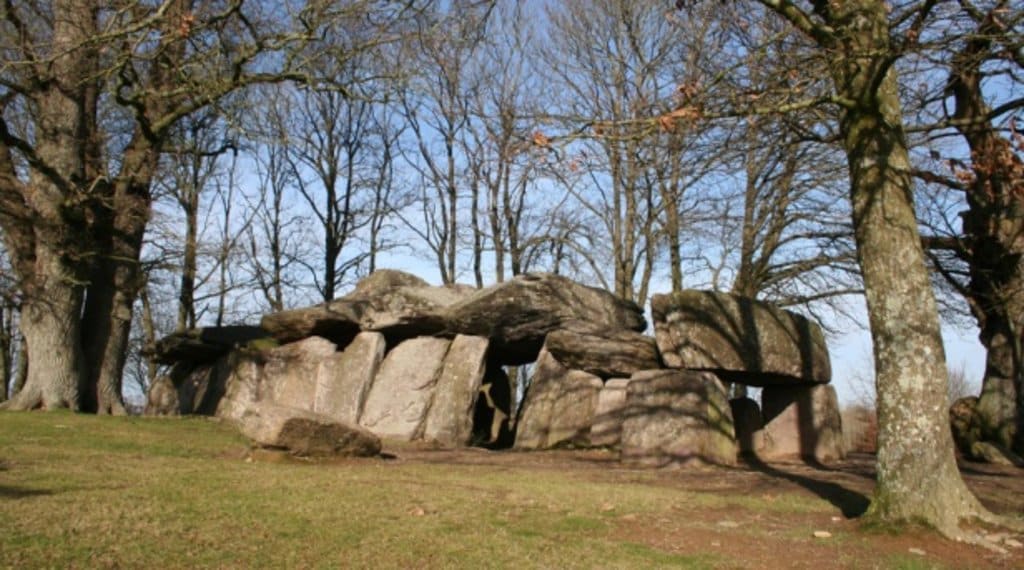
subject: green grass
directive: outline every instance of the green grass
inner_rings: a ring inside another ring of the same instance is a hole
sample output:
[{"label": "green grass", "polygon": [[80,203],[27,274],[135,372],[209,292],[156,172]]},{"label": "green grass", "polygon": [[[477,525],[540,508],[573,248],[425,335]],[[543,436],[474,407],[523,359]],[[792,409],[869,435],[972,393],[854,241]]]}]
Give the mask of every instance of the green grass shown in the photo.
[{"label": "green grass", "polygon": [[[711,470],[690,489],[669,472],[583,469],[561,464],[552,469],[509,461],[448,463],[402,459],[403,447],[397,447],[398,460],[366,459],[319,463],[247,461],[248,444],[230,425],[206,418],[167,419],[119,418],[36,412],[0,414],[0,568],[134,567],[443,568],[742,568],[770,561],[855,568],[933,568],[936,561],[905,555],[905,545],[876,548],[892,537],[848,528],[825,542],[811,538],[811,531],[829,523],[838,508],[813,494],[776,489],[770,493],[695,489],[730,472]],[[740,521],[735,527],[721,527],[724,519]]]},{"label": "green grass", "polygon": [[193,566],[266,567],[639,567],[665,566],[703,568],[714,566],[714,556],[681,557],[614,537],[615,520],[600,511],[605,500],[614,500],[618,509],[642,512],[661,509],[664,490],[595,484],[582,485],[562,473],[530,473],[484,466],[426,465],[380,460],[356,460],[334,464],[248,463],[243,460],[247,445],[229,426],[206,419],[101,418],[61,413],[0,414],[0,566],[21,567],[189,567]]}]

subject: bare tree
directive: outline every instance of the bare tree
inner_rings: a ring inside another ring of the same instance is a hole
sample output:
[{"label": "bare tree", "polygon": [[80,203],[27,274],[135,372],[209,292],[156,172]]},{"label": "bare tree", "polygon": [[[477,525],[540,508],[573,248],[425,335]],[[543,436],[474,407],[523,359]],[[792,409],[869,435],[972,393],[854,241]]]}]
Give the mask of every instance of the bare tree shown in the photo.
[{"label": "bare tree", "polygon": [[[879,420],[878,481],[869,514],[885,521],[925,521],[949,536],[964,536],[959,522],[974,517],[993,519],[964,485],[956,466],[947,414],[946,371],[937,310],[915,216],[909,154],[904,130],[897,71],[893,65],[904,49],[919,38],[923,27],[928,24],[934,3],[911,3],[896,9],[878,0],[807,4],[785,0],[758,0],[806,36],[827,60],[834,93],[829,99],[839,110],[840,139],[847,157],[857,255],[863,277],[874,348]],[[922,448],[922,440],[932,444]]]},{"label": "bare tree", "polygon": [[[405,153],[406,163],[419,178],[418,186],[421,196],[416,219],[406,218],[406,225],[421,239],[435,261],[443,283],[454,284],[458,274],[459,241],[462,229],[460,212],[467,209],[475,217],[479,203],[479,183],[466,180],[467,161],[462,153],[471,119],[470,109],[480,78],[474,74],[474,59],[481,47],[492,5],[475,6],[473,2],[455,2],[447,10],[432,15],[431,24],[409,44],[401,56],[411,68],[407,88],[400,92],[399,98],[414,149]],[[467,190],[472,192],[470,208],[460,206]],[[478,240],[480,227],[477,221],[472,239]]]},{"label": "bare tree", "polygon": [[[326,57],[341,58],[396,39],[405,31],[400,24],[421,10],[423,3],[321,2],[270,10],[260,2],[205,3],[177,0],[155,4],[118,3],[104,10],[89,0],[17,2],[4,9],[3,100],[0,135],[0,227],[24,297],[22,326],[32,363],[25,389],[6,405],[15,409],[70,407],[107,413],[123,413],[120,385],[134,301],[140,284],[138,263],[151,202],[151,188],[159,157],[176,124],[182,119],[252,84],[284,81],[321,82],[307,62]],[[351,40],[343,46],[323,44],[319,38],[338,34]]]}]

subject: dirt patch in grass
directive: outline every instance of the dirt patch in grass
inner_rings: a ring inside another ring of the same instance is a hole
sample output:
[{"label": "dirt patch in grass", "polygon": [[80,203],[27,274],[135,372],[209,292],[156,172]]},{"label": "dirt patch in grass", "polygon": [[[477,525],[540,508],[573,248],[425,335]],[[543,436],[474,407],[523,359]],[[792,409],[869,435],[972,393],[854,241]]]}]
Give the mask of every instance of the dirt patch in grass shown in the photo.
[{"label": "dirt patch in grass", "polygon": [[[710,467],[685,470],[638,470],[621,468],[613,451],[563,450],[524,453],[478,450],[439,450],[417,445],[393,443],[387,451],[403,462],[442,465],[481,465],[501,469],[555,472],[594,484],[631,485],[663,488],[666,499],[683,494],[680,500],[672,501],[669,509],[656,514],[623,512],[610,501],[601,507],[614,522],[614,533],[619,539],[666,553],[683,556],[710,555],[721,568],[1024,568],[1024,549],[1006,544],[1007,539],[1024,543],[1024,536],[1000,529],[976,529],[1005,553],[946,540],[925,529],[910,529],[895,533],[864,527],[858,517],[867,509],[874,484],[874,454],[852,454],[847,460],[827,466],[794,461],[769,464],[750,460],[734,468]],[[960,468],[969,487],[991,511],[1019,519],[1024,515],[1024,470],[1011,467],[963,462]],[[815,531],[829,533],[828,538],[815,537]]]},{"label": "dirt patch in grass", "polygon": [[[949,542],[923,530],[893,534],[863,528],[859,520],[873,486],[873,456],[859,455],[830,468],[796,463],[667,471],[623,469],[613,453],[604,451],[496,452],[477,449],[445,450],[406,444],[387,444],[387,459],[348,459],[315,463],[246,452],[246,444],[229,425],[204,419],[148,420],[36,413],[0,415],[0,567],[515,567],[626,568],[649,567],[729,568],[1024,568],[1023,550],[1007,547],[1007,554]],[[965,464],[966,481],[993,511],[1018,516],[1024,511],[1024,479],[1017,469]],[[1023,541],[1024,537],[1009,534],[996,538]],[[815,538],[815,531],[827,531],[828,538]]]}]

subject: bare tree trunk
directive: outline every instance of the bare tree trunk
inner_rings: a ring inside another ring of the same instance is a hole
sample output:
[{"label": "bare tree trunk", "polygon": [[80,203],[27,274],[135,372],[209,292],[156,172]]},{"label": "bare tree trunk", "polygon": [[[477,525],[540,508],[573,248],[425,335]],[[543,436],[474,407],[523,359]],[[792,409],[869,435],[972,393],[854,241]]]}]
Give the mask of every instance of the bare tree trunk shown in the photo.
[{"label": "bare tree trunk", "polygon": [[23,303],[20,324],[31,362],[24,387],[5,405],[6,409],[17,410],[70,408],[77,411],[80,407],[80,395],[86,380],[86,365],[81,345],[80,317],[83,299],[83,287],[74,282],[61,261],[60,254],[42,245],[37,245],[37,266],[49,276],[60,276],[64,279],[51,279],[41,286],[34,287],[33,295]]},{"label": "bare tree trunk", "polygon": [[480,227],[479,212],[479,182],[474,180],[471,184],[471,227],[473,234],[473,266],[475,282],[477,288],[483,288],[484,283],[482,271],[483,241],[483,232]]},{"label": "bare tree trunk", "polygon": [[947,373],[935,299],[913,209],[909,157],[903,131],[896,72],[886,54],[891,53],[886,4],[879,0],[864,0],[827,7],[829,20],[844,23],[841,51],[832,55],[835,84],[840,95],[858,103],[844,106],[840,126],[849,165],[855,236],[863,278],[874,350],[879,421],[878,480],[869,514],[885,521],[925,521],[949,536],[960,535],[959,521],[983,512],[975,497],[968,491],[961,478],[953,454],[946,389]]},{"label": "bare tree trunk", "polygon": [[1024,212],[1020,197],[1024,192],[1024,165],[1010,145],[992,125],[982,89],[983,73],[982,68],[992,49],[992,39],[1002,31],[993,13],[979,20],[979,29],[952,59],[950,89],[954,97],[956,126],[971,150],[973,180],[967,189],[968,210],[963,216],[963,227],[969,246],[960,255],[969,264],[970,280],[967,291],[980,328],[979,340],[987,349],[985,373],[978,408],[982,421],[982,437],[1008,449],[1024,453],[1024,337]]},{"label": "bare tree trunk", "polygon": [[[177,331],[182,331],[194,327],[196,323],[195,298],[195,284],[197,271],[199,198],[200,192],[198,176],[192,178],[194,183],[191,188],[178,190],[187,192],[186,199],[180,202],[185,211],[186,225],[185,238],[179,292],[179,300],[177,316]],[[194,158],[199,162],[202,158]]]}]

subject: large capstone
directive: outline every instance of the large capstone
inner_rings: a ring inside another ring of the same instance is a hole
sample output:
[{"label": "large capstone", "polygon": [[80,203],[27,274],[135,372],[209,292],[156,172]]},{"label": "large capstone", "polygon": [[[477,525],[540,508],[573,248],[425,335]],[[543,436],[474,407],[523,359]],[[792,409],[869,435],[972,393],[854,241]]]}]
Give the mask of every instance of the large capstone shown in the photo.
[{"label": "large capstone", "polygon": [[769,386],[762,391],[762,407],[764,422],[762,447],[757,451],[758,457],[767,460],[798,458],[824,463],[832,462],[845,457],[841,418],[834,388],[829,385],[812,385],[808,386]]},{"label": "large capstone", "polygon": [[730,407],[724,386],[712,373],[677,370],[656,370],[636,373],[631,378],[627,388],[626,417],[622,425],[621,446],[621,458],[625,465],[649,467],[668,467],[705,464],[732,465],[736,463],[737,451]]},{"label": "large capstone", "polygon": [[263,317],[261,325],[266,332],[283,343],[311,336],[323,336],[342,346],[347,345],[359,331],[374,331],[383,333],[392,345],[413,337],[438,333],[447,328],[443,309],[468,295],[472,289],[464,286],[433,287],[417,277],[395,271],[383,270],[374,273],[359,283],[352,293],[336,300],[311,307],[277,312]]},{"label": "large capstone", "polygon": [[448,334],[465,334],[485,337],[491,340],[492,360],[502,365],[515,365],[528,363],[536,359],[547,334],[558,329],[568,321],[582,321],[608,329],[642,331],[647,327],[641,309],[634,303],[622,300],[606,291],[582,285],[564,277],[551,274],[524,274],[502,283],[478,291],[446,309],[444,315]]},{"label": "large capstone", "polygon": [[765,303],[724,293],[691,290],[667,295],[653,295],[651,303],[657,344],[666,365],[673,368],[712,370],[725,381],[757,386],[800,383],[828,383],[831,378],[829,355],[820,326],[804,317]]},{"label": "large capstone", "polygon": [[268,333],[259,327],[254,326],[238,325],[239,326],[205,327],[192,329],[171,334],[157,342],[152,352],[154,358],[158,363],[173,364],[184,361],[194,364],[208,363],[216,360],[234,348],[269,337]]},{"label": "large capstone", "polygon": [[618,329],[584,321],[573,320],[561,323],[560,327],[547,335],[545,347],[558,361],[570,369],[582,370],[602,378],[627,377],[638,371],[660,368],[661,364],[654,338],[626,329]]},{"label": "large capstone", "polygon": [[370,389],[360,420],[360,424],[379,436],[409,441],[421,437],[427,413],[433,400],[434,390],[451,341],[442,338],[418,337],[401,343],[387,354]]}]

